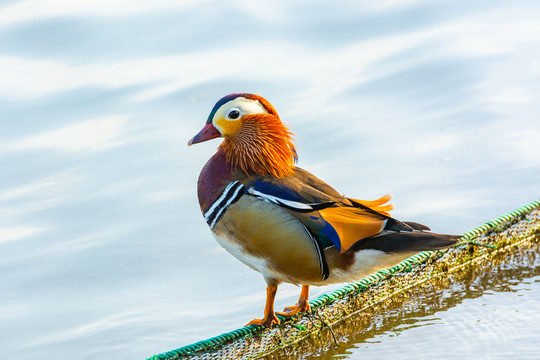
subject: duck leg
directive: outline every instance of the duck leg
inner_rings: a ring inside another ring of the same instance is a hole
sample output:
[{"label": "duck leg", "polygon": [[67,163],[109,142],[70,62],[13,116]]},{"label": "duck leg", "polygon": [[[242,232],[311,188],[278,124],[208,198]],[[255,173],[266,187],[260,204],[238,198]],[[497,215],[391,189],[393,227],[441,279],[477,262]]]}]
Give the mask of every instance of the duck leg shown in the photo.
[{"label": "duck leg", "polygon": [[277,285],[267,285],[267,295],[263,319],[254,319],[244,326],[254,325],[258,325],[271,326],[274,324],[278,324],[280,323],[279,319],[275,316],[274,309],[274,302],[277,290]]},{"label": "duck leg", "polygon": [[282,312],[275,312],[279,315],[289,317],[294,315],[300,312],[306,311],[310,311],[310,306],[308,301],[309,293],[309,285],[302,285],[300,296],[298,302],[295,306],[286,307]]}]

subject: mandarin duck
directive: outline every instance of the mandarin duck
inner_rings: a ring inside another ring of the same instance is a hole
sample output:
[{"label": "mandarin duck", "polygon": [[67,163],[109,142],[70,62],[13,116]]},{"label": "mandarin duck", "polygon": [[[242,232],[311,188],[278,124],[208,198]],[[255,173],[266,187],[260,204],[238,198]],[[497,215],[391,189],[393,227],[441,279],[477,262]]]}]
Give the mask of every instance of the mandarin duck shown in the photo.
[{"label": "mandarin duck", "polygon": [[[429,227],[413,222],[397,221],[388,212],[394,208],[388,202],[392,196],[386,195],[374,201],[359,200],[347,197],[307,171],[295,166],[297,153],[292,141],[292,134],[282,122],[275,109],[266,99],[254,94],[238,93],[225,96],[215,104],[202,130],[189,141],[188,146],[220,137],[224,138],[217,151],[204,166],[198,180],[198,197],[201,210],[217,242],[240,261],[263,275],[267,285],[267,295],[263,318],[253,320],[246,325],[270,325],[280,322],[275,313],[288,317],[310,309],[308,301],[309,286],[355,281],[379,270],[393,266],[417,252],[445,248],[456,243],[458,236],[431,233]],[[278,285],[283,282],[302,286],[298,303],[279,312],[274,312],[274,302]]]}]

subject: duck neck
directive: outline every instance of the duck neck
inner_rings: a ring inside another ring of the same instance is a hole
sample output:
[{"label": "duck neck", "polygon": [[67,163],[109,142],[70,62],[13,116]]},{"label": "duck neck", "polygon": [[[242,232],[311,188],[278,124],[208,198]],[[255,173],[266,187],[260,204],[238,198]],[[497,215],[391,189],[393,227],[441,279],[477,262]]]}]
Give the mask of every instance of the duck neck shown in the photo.
[{"label": "duck neck", "polygon": [[290,175],[294,172],[294,165],[297,160],[297,156],[295,148],[292,142],[292,134],[276,115],[269,114],[257,114],[244,117],[241,129],[236,133],[231,136],[226,137],[218,149],[224,153],[226,162],[231,168],[240,170],[247,175],[253,175],[272,176],[280,178]]}]

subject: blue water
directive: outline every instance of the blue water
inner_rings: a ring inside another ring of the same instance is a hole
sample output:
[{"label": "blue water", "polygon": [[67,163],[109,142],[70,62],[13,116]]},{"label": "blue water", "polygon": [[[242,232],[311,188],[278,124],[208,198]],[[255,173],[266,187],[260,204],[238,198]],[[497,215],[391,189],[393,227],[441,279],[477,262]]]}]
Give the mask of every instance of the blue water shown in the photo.
[{"label": "blue water", "polygon": [[[396,218],[429,224],[437,232],[460,233],[540,197],[540,4],[528,1],[455,1],[387,0],[360,5],[356,2],[276,1],[263,4],[241,1],[126,1],[4,0],[0,6],[0,314],[0,354],[2,358],[137,359],[158,353],[241,326],[262,312],[266,288],[261,276],[238,262],[215,243],[200,213],[195,192],[197,174],[219,144],[218,140],[187,148],[187,141],[202,127],[212,106],[221,96],[234,92],[253,92],[268,98],[295,134],[301,165],[349,196],[368,199],[392,192]],[[277,308],[295,303],[299,289],[284,285],[278,293]],[[313,289],[313,297],[328,289]]]}]

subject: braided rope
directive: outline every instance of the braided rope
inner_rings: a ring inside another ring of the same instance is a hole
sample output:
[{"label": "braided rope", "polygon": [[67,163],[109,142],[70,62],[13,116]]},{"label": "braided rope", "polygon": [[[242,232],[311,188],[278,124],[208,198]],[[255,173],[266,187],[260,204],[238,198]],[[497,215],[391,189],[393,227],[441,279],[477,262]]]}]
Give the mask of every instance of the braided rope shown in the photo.
[{"label": "braided rope", "polygon": [[[424,251],[412,256],[393,267],[379,271],[356,282],[346,285],[339,289],[328,294],[324,294],[314,300],[310,301],[310,305],[313,311],[318,308],[325,307],[352,294],[357,294],[366,290],[370,287],[375,286],[384,280],[389,278],[402,271],[409,272],[433,257],[438,254],[444,254],[444,251]],[[189,357],[206,352],[217,350],[222,346],[235,340],[251,335],[255,335],[264,330],[263,326],[252,325],[247,327],[241,328],[164,353],[152,356],[146,360],[170,360],[179,359],[183,357]],[[462,234],[461,243],[470,243],[479,236],[493,231],[502,231],[520,218],[536,209],[540,208],[540,199],[530,203]],[[278,316],[283,321],[285,318]]]}]

